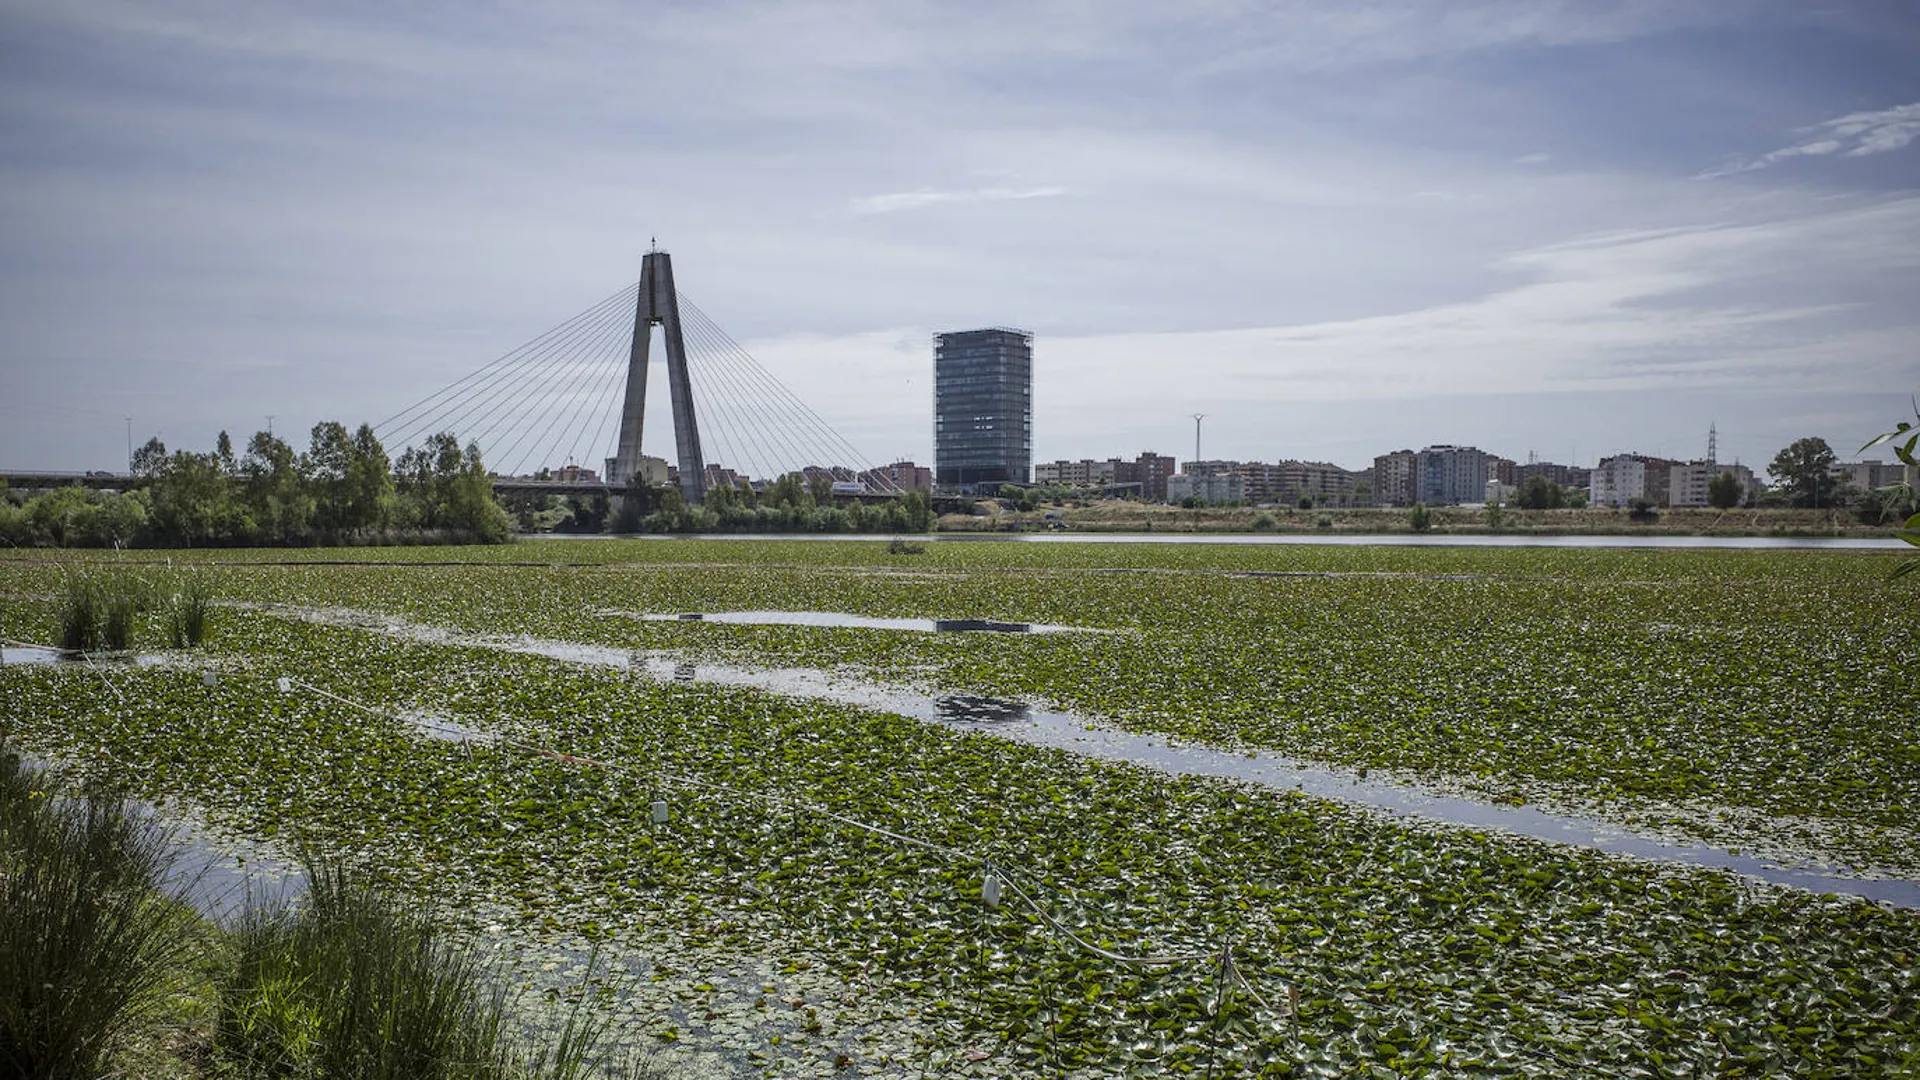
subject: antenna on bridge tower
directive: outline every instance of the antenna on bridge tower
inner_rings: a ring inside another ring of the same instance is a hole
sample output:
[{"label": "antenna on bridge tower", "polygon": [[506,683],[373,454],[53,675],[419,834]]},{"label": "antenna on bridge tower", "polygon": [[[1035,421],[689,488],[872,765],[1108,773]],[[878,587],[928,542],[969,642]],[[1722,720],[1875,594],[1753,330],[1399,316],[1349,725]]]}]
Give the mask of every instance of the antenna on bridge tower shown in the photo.
[{"label": "antenna on bridge tower", "polygon": [[610,484],[623,487],[639,471],[651,332],[653,325],[661,325],[667,357],[667,374],[682,493],[690,506],[704,501],[705,471],[670,256],[657,250],[657,240],[650,238],[651,250],[643,257],[619,438]]}]

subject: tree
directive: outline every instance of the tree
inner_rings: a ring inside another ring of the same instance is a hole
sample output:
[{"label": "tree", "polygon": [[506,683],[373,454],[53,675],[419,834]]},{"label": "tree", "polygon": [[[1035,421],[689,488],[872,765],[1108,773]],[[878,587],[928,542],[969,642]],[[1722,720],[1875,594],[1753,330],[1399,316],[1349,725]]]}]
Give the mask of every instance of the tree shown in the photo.
[{"label": "tree", "polygon": [[324,421],[312,427],[310,448],[300,461],[302,472],[313,500],[314,524],[320,531],[332,533],[353,528],[349,475],[353,454],[352,442],[343,424],[333,421]]},{"label": "tree", "polygon": [[1409,524],[1414,532],[1427,532],[1431,526],[1431,511],[1422,503],[1416,501],[1409,513]]},{"label": "tree", "polygon": [[298,458],[288,444],[263,430],[252,437],[240,465],[244,500],[254,523],[267,543],[284,543],[306,536],[311,524],[311,502],[300,474]]},{"label": "tree", "polygon": [[387,454],[370,425],[362,423],[353,436],[347,473],[348,517],[354,527],[384,529],[390,524],[395,510],[396,490],[392,465]]},{"label": "tree", "polygon": [[1558,509],[1565,505],[1565,495],[1559,484],[1542,475],[1531,475],[1515,499],[1516,505],[1522,509],[1535,510]]},{"label": "tree", "polygon": [[1730,509],[1738,505],[1744,494],[1740,483],[1736,475],[1730,471],[1724,471],[1710,482],[1708,488],[1708,502],[1711,507],[1723,510]]},{"label": "tree", "polygon": [[1767,471],[1784,490],[1783,495],[1790,506],[1815,508],[1833,505],[1839,479],[1832,472],[1836,457],[1825,439],[1806,436],[1779,451]]},{"label": "tree", "polygon": [[151,478],[159,476],[165,469],[168,463],[168,454],[166,445],[155,435],[133,453],[130,463],[130,470],[133,475]]}]

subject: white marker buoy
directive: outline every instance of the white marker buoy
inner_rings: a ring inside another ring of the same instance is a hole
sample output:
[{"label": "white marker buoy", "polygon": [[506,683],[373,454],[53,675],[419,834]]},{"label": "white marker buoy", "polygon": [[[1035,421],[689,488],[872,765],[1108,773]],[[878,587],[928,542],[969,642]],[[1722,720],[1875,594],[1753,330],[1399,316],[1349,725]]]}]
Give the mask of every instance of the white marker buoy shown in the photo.
[{"label": "white marker buoy", "polygon": [[218,681],[218,676],[213,670],[205,670],[202,676],[203,685],[207,687],[214,687]]},{"label": "white marker buoy", "polygon": [[997,909],[1000,904],[1002,887],[1000,878],[990,869],[986,874],[982,886],[982,897],[987,907]]},{"label": "white marker buoy", "polygon": [[278,690],[282,693],[290,693],[292,690],[292,680],[288,677],[282,676],[277,679],[276,683]]},{"label": "white marker buoy", "polygon": [[654,824],[661,824],[668,821],[668,803],[664,800],[655,800],[651,805],[651,819]]}]

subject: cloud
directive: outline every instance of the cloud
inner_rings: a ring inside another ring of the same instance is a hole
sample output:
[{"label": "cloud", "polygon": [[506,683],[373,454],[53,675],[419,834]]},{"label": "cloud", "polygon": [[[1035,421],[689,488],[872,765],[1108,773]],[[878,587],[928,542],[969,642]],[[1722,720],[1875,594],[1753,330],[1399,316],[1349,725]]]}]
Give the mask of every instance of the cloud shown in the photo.
[{"label": "cloud", "polygon": [[925,189],[860,197],[849,200],[850,211],[857,215],[870,215],[920,209],[941,204],[1033,199],[1063,196],[1069,193],[1067,188],[1057,185],[1022,189],[995,187],[966,190],[945,190]]},{"label": "cloud", "polygon": [[1801,129],[1804,140],[1754,158],[1735,161],[1699,175],[1698,179],[1711,179],[1759,170],[1792,158],[1826,156],[1863,157],[1902,149],[1920,137],[1920,102],[1880,110],[1856,112]]}]

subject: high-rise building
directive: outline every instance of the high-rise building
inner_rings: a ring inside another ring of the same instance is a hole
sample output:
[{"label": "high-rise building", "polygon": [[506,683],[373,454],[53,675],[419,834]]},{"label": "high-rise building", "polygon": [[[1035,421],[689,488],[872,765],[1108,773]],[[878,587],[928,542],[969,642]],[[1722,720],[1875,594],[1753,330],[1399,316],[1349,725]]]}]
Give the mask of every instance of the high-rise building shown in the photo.
[{"label": "high-rise building", "polygon": [[1411,450],[1404,449],[1374,457],[1372,498],[1380,505],[1402,506],[1411,504],[1417,500],[1415,481],[1417,455]]},{"label": "high-rise building", "polygon": [[1032,441],[1032,334],[1018,329],[991,328],[935,335],[935,472],[937,484],[946,488],[970,488],[980,484],[1028,483]]},{"label": "high-rise building", "polygon": [[1423,448],[1414,458],[1413,483],[1416,500],[1430,506],[1481,501],[1491,472],[1490,463],[1493,456],[1474,447],[1442,444]]}]

